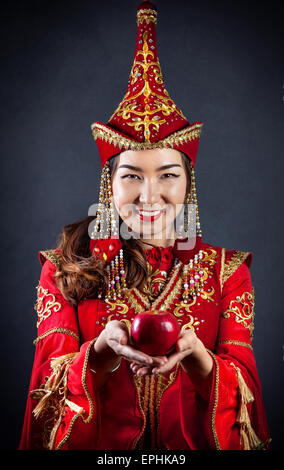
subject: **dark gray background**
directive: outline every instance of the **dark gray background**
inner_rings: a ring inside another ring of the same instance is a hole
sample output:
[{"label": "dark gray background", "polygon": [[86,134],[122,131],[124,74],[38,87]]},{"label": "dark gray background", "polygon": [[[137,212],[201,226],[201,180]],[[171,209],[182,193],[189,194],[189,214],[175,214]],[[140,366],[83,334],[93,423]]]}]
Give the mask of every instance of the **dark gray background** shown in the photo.
[{"label": "dark gray background", "polygon": [[[2,282],[1,349],[1,433],[1,448],[17,449],[20,436],[34,352],[33,340],[36,336],[35,289],[41,272],[37,251],[52,248],[63,226],[86,216],[90,204],[97,202],[100,172],[99,156],[89,125],[96,120],[106,122],[124,95],[133,58],[136,35],[136,1],[52,1],[6,2],[1,11],[1,137]],[[282,30],[283,13],[278,2],[156,0],[159,15],[157,31],[159,57],[168,92],[190,121],[204,121],[196,167],[197,191],[204,241],[231,249],[239,249],[253,252],[251,272],[256,293],[256,309],[254,346],[273,443],[272,449],[283,449],[283,344],[283,253],[282,238],[283,182],[284,66]]]}]

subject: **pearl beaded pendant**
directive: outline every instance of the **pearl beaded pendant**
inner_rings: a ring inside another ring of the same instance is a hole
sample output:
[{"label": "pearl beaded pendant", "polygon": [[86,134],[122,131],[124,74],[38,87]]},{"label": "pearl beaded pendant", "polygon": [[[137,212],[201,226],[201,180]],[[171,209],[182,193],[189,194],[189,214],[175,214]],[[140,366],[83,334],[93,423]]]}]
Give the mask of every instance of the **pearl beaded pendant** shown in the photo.
[{"label": "pearl beaded pendant", "polygon": [[194,259],[191,259],[188,264],[185,264],[183,268],[183,277],[184,281],[183,286],[183,293],[182,295],[184,303],[188,303],[189,297],[193,297],[199,296],[204,286],[204,281],[207,277],[206,270],[202,268],[201,261],[203,258],[203,253],[201,249],[194,257]]}]

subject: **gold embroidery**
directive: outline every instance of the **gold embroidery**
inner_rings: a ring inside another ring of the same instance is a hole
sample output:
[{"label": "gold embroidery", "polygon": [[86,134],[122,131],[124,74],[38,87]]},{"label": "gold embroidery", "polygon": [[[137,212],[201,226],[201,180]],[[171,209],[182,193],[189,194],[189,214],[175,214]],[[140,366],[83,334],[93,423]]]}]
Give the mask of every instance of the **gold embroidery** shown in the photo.
[{"label": "gold embroidery", "polygon": [[162,310],[170,310],[172,305],[174,305],[174,299],[178,296],[181,291],[182,287],[182,283],[183,281],[181,277],[179,277],[177,281],[167,297],[167,298],[164,299],[163,304],[160,308]]},{"label": "gold embroidery", "polygon": [[[182,317],[189,320],[185,325],[181,325],[182,329],[199,329],[200,322],[204,322],[204,320],[199,321],[196,317],[192,321],[191,308],[202,299],[207,300],[207,302],[214,302],[215,291],[213,287],[206,289],[204,284],[201,291],[186,303],[181,298],[181,293],[184,280],[182,271],[183,265],[180,260],[173,268],[167,279],[167,283],[164,289],[152,303],[149,297],[135,287],[130,289],[123,290],[121,294],[122,298],[115,300],[108,300],[107,303],[108,312],[112,312],[101,325],[105,327],[106,323],[114,318],[125,322],[129,328],[131,325],[130,321],[124,318],[129,311],[133,309],[133,315],[150,310],[173,310],[173,314],[178,318],[179,323],[182,323]],[[212,277],[211,267],[216,263],[217,253],[213,248],[208,251],[202,251],[203,256],[198,265],[199,273],[202,268],[202,277],[205,285],[207,280]],[[151,290],[150,282],[148,278],[148,287],[146,284],[146,290]],[[152,271],[150,266],[148,266],[148,275],[151,275]],[[157,269],[152,276],[158,274]]]},{"label": "gold embroidery", "polygon": [[216,345],[218,346],[224,344],[230,344],[240,346],[246,347],[253,351],[253,348],[251,344],[243,342],[232,340],[223,340],[225,341],[221,341]]},{"label": "gold embroidery", "polygon": [[224,267],[223,276],[221,282],[221,287],[222,289],[224,284],[232,274],[237,270],[250,254],[249,252],[237,251],[235,252],[231,260],[226,263],[225,263]]},{"label": "gold embroidery", "polygon": [[[147,264],[147,270],[148,270],[146,282],[143,288],[143,293],[147,296],[151,303],[152,302],[153,302],[161,292],[163,289],[166,283],[167,279],[161,276],[162,277],[157,277],[160,271],[161,270],[157,269],[153,272],[152,270],[152,266],[149,264]],[[155,284],[159,283],[157,294],[156,291]]]},{"label": "gold embroidery", "polygon": [[44,251],[40,251],[40,256],[50,261],[58,268],[60,268],[62,258],[61,253],[55,250],[46,250]]},{"label": "gold embroidery", "polygon": [[143,416],[144,416],[144,425],[142,430],[135,443],[134,448],[141,448],[143,445],[143,440],[146,428],[147,419],[150,419],[150,427],[152,448],[154,449],[158,446],[157,437],[159,433],[160,423],[160,403],[163,395],[167,388],[175,381],[179,367],[179,362],[176,366],[174,371],[167,376],[160,374],[157,379],[155,375],[148,375],[139,377],[134,375],[133,377],[138,396],[138,403]]},{"label": "gold embroidery", "polygon": [[36,338],[33,342],[34,345],[37,345],[38,342],[43,339],[47,336],[53,333],[61,333],[69,335],[73,337],[79,342],[79,336],[72,331],[64,328],[60,328],[56,327],[47,331],[41,335]]},{"label": "gold embroidery", "polygon": [[[154,302],[151,304],[147,298],[136,288],[133,289],[136,294],[144,304],[147,310],[160,310],[158,309],[164,310],[170,305],[170,301],[167,297],[169,290],[172,294],[169,299],[173,299],[174,294],[175,296],[180,288],[176,284],[172,291],[173,285],[180,273],[181,264],[178,264],[174,270],[168,282],[167,286]],[[179,280],[181,281],[181,277]],[[130,294],[131,296],[131,291]]]},{"label": "gold embroidery", "polygon": [[37,292],[37,302],[34,307],[38,314],[38,318],[37,327],[38,328],[42,321],[47,319],[53,312],[57,312],[61,309],[62,305],[57,301],[54,294],[49,293],[48,289],[44,289],[41,285],[36,286]]},{"label": "gold embroidery", "polygon": [[56,450],[60,449],[66,442],[69,438],[71,434],[74,423],[78,417],[80,417],[84,423],[89,423],[91,420],[93,416],[94,412],[94,405],[89,391],[86,384],[86,375],[87,369],[90,353],[92,349],[97,338],[94,338],[90,343],[88,347],[85,355],[85,359],[83,367],[82,378],[81,380],[83,388],[85,392],[88,399],[89,405],[89,414],[87,418],[84,418],[82,413],[77,413],[72,419],[70,423],[68,431],[65,437],[61,440],[56,448]]},{"label": "gold embroidery", "polygon": [[125,323],[129,330],[131,329],[131,321],[127,319],[123,319],[125,318],[121,319],[120,321]]},{"label": "gold embroidery", "polygon": [[137,393],[138,399],[138,403],[139,407],[144,419],[142,429],[136,440],[134,444],[134,449],[140,448],[143,443],[141,439],[144,435],[146,427],[147,419],[147,411],[149,399],[149,375],[143,376],[138,376],[134,375],[133,378]]},{"label": "gold embroidery", "polygon": [[[137,132],[143,131],[145,141],[149,143],[151,134],[154,129],[158,131],[160,126],[167,121],[161,117],[173,114],[179,114],[186,122],[186,118],[169,97],[168,93],[164,91],[163,80],[159,60],[154,61],[154,52],[149,48],[148,39],[148,31],[143,32],[143,48],[137,51],[130,75],[130,80],[129,87],[133,87],[132,91],[136,89],[134,86],[138,78],[144,84],[134,96],[129,90],[122,101],[109,120],[110,122],[115,116],[123,118],[127,126],[134,127]],[[142,97],[144,101],[144,110],[139,111],[141,104],[136,98]],[[154,77],[154,85],[160,85],[154,92],[152,83]],[[151,104],[150,94],[155,98]],[[142,60],[137,60],[139,56]]]},{"label": "gold embroidery", "polygon": [[181,331],[182,332],[189,329],[193,331],[195,331],[195,327],[199,327],[197,326],[200,325],[200,321],[199,320],[195,318],[190,315],[186,315],[188,316],[186,317],[190,319],[190,321],[182,326]]},{"label": "gold embroidery", "polygon": [[[208,248],[208,251],[206,251],[202,250],[203,257],[202,258],[202,263],[208,264],[212,267],[216,262],[217,257],[217,253],[214,249],[210,248]],[[207,279],[207,277],[204,278]]]},{"label": "gold embroidery", "polygon": [[202,126],[204,124],[198,123],[188,126],[183,129],[173,133],[165,138],[156,142],[137,142],[126,137],[102,124],[94,123],[92,126],[92,132],[95,140],[99,139],[104,140],[115,146],[119,147],[119,149],[134,150],[143,150],[159,148],[175,148],[175,146],[192,141],[200,137]]},{"label": "gold embroidery", "polygon": [[238,323],[242,325],[250,331],[250,336],[252,340],[253,335],[254,325],[254,305],[255,303],[254,288],[251,293],[245,291],[241,296],[237,296],[236,299],[230,301],[229,307],[223,314],[223,318],[230,318],[232,314],[234,320]]},{"label": "gold embroidery", "polygon": [[215,364],[215,377],[214,398],[214,403],[212,413],[211,422],[211,426],[215,444],[217,450],[221,450],[220,444],[219,442],[215,424],[216,418],[216,412],[218,404],[219,384],[219,365],[217,360],[214,354],[208,348],[207,350],[208,352],[211,356]]},{"label": "gold embroidery", "polygon": [[93,404],[91,396],[86,384],[86,375],[89,358],[91,351],[93,350],[94,344],[97,338],[95,338],[95,339],[91,341],[86,352],[82,376],[82,384],[87,397],[89,402],[89,413],[88,418],[84,419],[82,418],[84,422],[85,423],[89,423],[91,420],[93,416],[94,410],[94,404]]},{"label": "gold embroidery", "polygon": [[[149,310],[173,310],[175,317],[182,318],[185,314],[189,318],[189,322],[183,326],[184,329],[189,328],[194,328],[198,329],[199,322],[196,317],[192,322],[191,307],[195,305],[200,298],[208,301],[206,302],[214,302],[215,291],[213,287],[206,289],[204,285],[202,289],[191,301],[187,302],[182,301],[181,296],[182,287],[184,279],[182,273],[183,266],[180,261],[173,269],[169,277],[165,288],[151,304],[149,297],[145,295],[137,288],[127,289],[122,292],[123,299],[111,301],[107,302],[109,311],[116,311],[115,315],[121,319],[122,314],[126,314],[126,307],[129,310],[134,309],[134,315]],[[199,268],[203,270],[202,277],[205,283],[212,275],[210,268],[216,263],[217,253],[214,249],[209,249],[209,251],[203,251],[203,256]],[[108,322],[112,319],[114,314],[111,314],[107,319]],[[148,273],[151,273],[150,267]],[[101,326],[105,326],[104,322]],[[155,271],[155,275],[158,273]],[[125,323],[129,326],[127,322]]]},{"label": "gold embroidery", "polygon": [[226,251],[225,248],[222,248],[221,253],[221,262],[220,275],[219,280],[220,278],[220,284],[221,292],[222,294],[223,284],[224,269],[225,263],[225,255]]},{"label": "gold embroidery", "polygon": [[175,316],[180,317],[184,315],[184,311],[182,311],[183,309],[188,313],[192,313],[191,307],[193,307],[196,303],[199,297],[210,302],[214,302],[213,296],[215,292],[214,288],[212,286],[212,288],[207,291],[207,292],[204,290],[200,292],[200,296],[195,296],[191,301],[186,303],[182,301],[178,304],[177,305],[173,312]]},{"label": "gold embroidery", "polygon": [[[73,427],[74,424],[77,419],[82,416],[82,415],[78,413],[76,414],[75,414],[70,423],[67,434],[66,435],[60,442],[56,448],[55,450],[59,450],[69,438],[71,434]],[[53,450],[52,448],[51,450]]]},{"label": "gold embroidery", "polygon": [[125,295],[127,295],[127,302],[129,303],[130,307],[130,309],[135,309],[135,313],[141,313],[147,310],[148,310],[148,308],[144,306],[139,304],[139,303],[133,294],[132,289],[127,292],[127,294],[125,291]]},{"label": "gold embroidery", "polygon": [[151,21],[152,22],[155,24],[157,23],[157,11],[156,11],[152,9],[140,9],[137,13],[137,25],[138,25],[144,22],[145,20],[148,25]]},{"label": "gold embroidery", "polygon": [[121,314],[122,315],[127,313],[129,309],[129,307],[122,301],[118,299],[114,301],[108,300],[106,300],[106,302],[109,306],[108,310],[111,311],[116,311],[116,312]]}]

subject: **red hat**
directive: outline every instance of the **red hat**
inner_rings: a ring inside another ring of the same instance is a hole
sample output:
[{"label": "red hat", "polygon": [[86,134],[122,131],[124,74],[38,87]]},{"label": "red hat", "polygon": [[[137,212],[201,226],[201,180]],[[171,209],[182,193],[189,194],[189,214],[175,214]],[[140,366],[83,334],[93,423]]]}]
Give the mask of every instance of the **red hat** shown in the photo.
[{"label": "red hat", "polygon": [[165,87],[157,52],[156,33],[157,9],[150,1],[143,1],[137,8],[137,35],[133,66],[130,73],[128,87],[124,98],[106,124],[95,122],[91,125],[93,136],[97,143],[102,167],[109,158],[125,150],[142,150],[158,148],[172,148],[180,151],[187,155],[194,167],[197,153],[200,134],[203,125],[200,121],[191,124],[171,99]]}]

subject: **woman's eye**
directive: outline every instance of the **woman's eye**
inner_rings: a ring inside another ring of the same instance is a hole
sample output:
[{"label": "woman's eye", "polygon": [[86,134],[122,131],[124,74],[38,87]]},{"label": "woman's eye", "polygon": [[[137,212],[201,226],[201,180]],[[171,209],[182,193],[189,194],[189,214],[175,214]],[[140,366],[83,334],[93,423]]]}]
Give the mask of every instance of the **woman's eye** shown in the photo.
[{"label": "woman's eye", "polygon": [[[134,179],[139,179],[141,178],[137,175],[133,174],[128,174],[121,177],[123,179],[131,179],[136,180]],[[165,178],[166,179],[174,177],[175,178],[179,177],[181,175],[174,174],[172,173],[162,174],[161,178]]]},{"label": "woman's eye", "polygon": [[127,178],[128,179],[134,179],[138,178],[139,180],[139,176],[134,174],[128,174],[121,177],[123,179]]},{"label": "woman's eye", "polygon": [[176,174],[170,173],[166,173],[168,174],[163,174],[162,177],[168,177],[166,178],[171,177],[177,177],[181,176]]}]

